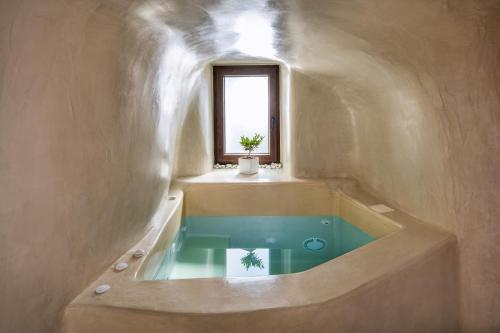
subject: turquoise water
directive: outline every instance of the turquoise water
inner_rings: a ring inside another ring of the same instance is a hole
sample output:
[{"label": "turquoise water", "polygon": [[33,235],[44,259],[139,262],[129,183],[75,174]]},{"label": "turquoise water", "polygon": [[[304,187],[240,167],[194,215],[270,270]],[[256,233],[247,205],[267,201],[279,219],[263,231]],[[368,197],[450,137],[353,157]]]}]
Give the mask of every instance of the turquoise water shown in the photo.
[{"label": "turquoise water", "polygon": [[224,277],[239,277],[272,275],[301,272],[323,263],[373,241],[374,238],[337,216],[228,216],[223,217],[184,217],[181,228],[171,246],[166,251],[163,259],[153,278],[155,280]]}]

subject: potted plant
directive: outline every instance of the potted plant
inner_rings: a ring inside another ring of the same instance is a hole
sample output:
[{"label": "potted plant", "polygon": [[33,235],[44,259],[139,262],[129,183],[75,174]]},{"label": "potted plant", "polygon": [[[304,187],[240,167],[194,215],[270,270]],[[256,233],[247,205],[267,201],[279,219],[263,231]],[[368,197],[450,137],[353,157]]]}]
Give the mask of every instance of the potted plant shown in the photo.
[{"label": "potted plant", "polygon": [[254,174],[258,172],[259,166],[259,158],[256,156],[251,156],[252,152],[259,147],[264,138],[265,137],[259,134],[255,134],[252,138],[244,136],[241,136],[240,140],[240,144],[247,153],[247,155],[239,158],[238,161],[240,173],[245,174]]}]

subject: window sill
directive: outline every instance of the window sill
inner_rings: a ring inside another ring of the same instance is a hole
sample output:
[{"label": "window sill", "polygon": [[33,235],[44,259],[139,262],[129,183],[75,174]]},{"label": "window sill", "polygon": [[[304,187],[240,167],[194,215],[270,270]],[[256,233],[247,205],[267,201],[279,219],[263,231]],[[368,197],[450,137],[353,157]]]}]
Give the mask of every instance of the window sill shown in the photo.
[{"label": "window sill", "polygon": [[[268,164],[259,164],[259,169],[282,169],[283,167],[281,163],[273,163],[275,162]],[[238,164],[222,164],[216,163],[213,167],[213,169],[236,169],[238,168]]]},{"label": "window sill", "polygon": [[214,169],[209,172],[199,176],[176,178],[177,183],[269,183],[292,182],[299,182],[304,181],[290,175],[288,171],[284,169],[270,169],[260,168],[258,173],[251,175],[240,174],[238,169]]}]

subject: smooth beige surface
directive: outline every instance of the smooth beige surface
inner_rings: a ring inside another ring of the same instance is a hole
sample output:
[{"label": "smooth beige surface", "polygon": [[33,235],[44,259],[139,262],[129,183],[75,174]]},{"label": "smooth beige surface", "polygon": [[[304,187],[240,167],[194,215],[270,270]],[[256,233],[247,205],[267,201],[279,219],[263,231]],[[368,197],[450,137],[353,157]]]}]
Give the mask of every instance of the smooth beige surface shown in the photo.
[{"label": "smooth beige surface", "polygon": [[[338,159],[352,157],[352,168],[346,171],[373,193],[415,216],[455,232],[458,236],[463,330],[467,332],[495,332],[500,330],[500,204],[500,67],[498,61],[500,53],[500,1],[306,1],[296,1],[289,9],[292,14],[291,34],[295,52],[295,62],[303,73],[327,85],[340,103],[332,101],[323,105],[324,120],[311,120],[318,124],[308,140],[327,141],[332,131],[351,132],[352,150],[342,156],[315,150],[316,145],[310,144],[302,151],[296,150],[295,158],[314,156],[319,159],[297,170],[297,174],[312,176],[310,170],[322,162],[330,168],[344,163]],[[346,129],[328,121],[334,105],[337,113],[348,115],[351,123]],[[336,144],[343,144],[344,140],[337,140],[329,151],[340,152]]]},{"label": "smooth beige surface", "polygon": [[342,191],[351,192],[357,187],[355,181],[348,179],[339,179],[327,181],[298,179],[291,177],[284,177],[284,173],[280,170],[260,170],[259,175],[245,176],[243,180],[234,177],[236,171],[224,170],[217,170],[198,177],[189,177],[177,179],[176,186],[184,191],[185,201],[183,211],[184,216],[207,216],[262,215],[267,216],[280,215],[294,215],[298,216],[311,215],[333,215],[340,216],[374,237],[379,238],[399,230],[400,226],[380,214],[374,214],[373,210],[353,200]]},{"label": "smooth beige surface", "polygon": [[[378,280],[372,285],[363,286],[353,293],[336,300],[299,308],[254,311],[246,313],[233,313],[198,316],[191,314],[163,314],[156,311],[139,311],[120,308],[103,307],[98,309],[91,307],[68,308],[72,322],[65,321],[66,332],[112,333],[117,332],[208,332],[292,332],[296,333],[311,332],[358,332],[362,333],[381,332],[456,332],[458,328],[456,322],[456,310],[448,305],[456,301],[453,295],[455,293],[453,275],[456,255],[454,247],[446,246],[434,252],[432,259],[418,262],[405,270],[396,272],[389,278]],[[321,280],[320,288],[316,285],[299,284],[282,292],[298,293],[312,289],[319,289],[330,281]],[[265,286],[258,284],[253,289],[252,294],[260,295]],[[246,301],[251,303],[255,301],[253,297],[246,297]],[[216,290],[226,287],[219,285]],[[416,311],[415,304],[420,305]],[[196,301],[204,301],[198,297]]]},{"label": "smooth beige surface", "polygon": [[[285,165],[296,176],[318,177],[351,176],[384,201],[430,223],[443,227],[458,235],[462,325],[465,332],[494,332],[500,329],[500,242],[500,159],[500,86],[499,55],[500,3],[495,0],[418,1],[404,0],[359,1],[331,0],[243,1],[151,0],[141,1],[89,0],[1,0],[0,5],[0,204],[0,332],[53,332],[64,306],[130,245],[142,237],[154,219],[162,216],[161,198],[167,190],[175,164],[177,175],[207,173],[212,163],[209,66],[213,61],[274,62],[288,65],[290,87],[284,93],[282,126],[287,134],[282,141]],[[260,29],[244,29],[244,15],[258,17]],[[248,30],[261,34],[251,46]]]},{"label": "smooth beige surface", "polygon": [[333,215],[334,211],[333,194],[326,184],[306,182],[297,184],[292,182],[280,184],[273,183],[239,184],[207,184],[186,186],[184,190],[186,199],[184,211],[185,216],[254,215],[270,216],[277,215]]},{"label": "smooth beige surface", "polygon": [[[130,251],[133,253],[139,249],[145,251],[144,259],[137,260],[133,260],[141,263],[140,269],[135,273],[134,277],[138,279],[146,279],[151,280],[161,262],[165,255],[165,249],[169,248],[180,227],[181,223],[183,208],[183,203],[184,195],[182,191],[174,189],[169,193],[167,207],[168,214],[164,223],[159,224],[150,230],[147,236],[140,243],[135,246],[135,250]],[[123,258],[128,261],[130,260],[130,252]]]},{"label": "smooth beige surface", "polygon": [[[125,24],[126,9],[109,1],[17,1],[1,0],[0,5],[0,245],[0,333],[57,333],[64,307],[114,260],[133,244],[143,237],[145,230],[155,217],[162,219],[162,195],[168,189],[169,175],[161,172],[166,148],[158,136],[164,130],[159,128],[160,109],[154,107],[153,79],[155,75],[154,56],[136,40],[133,29]],[[122,61],[135,61],[132,67],[122,67]]]},{"label": "smooth beige surface", "polygon": [[[433,228],[397,211],[385,217],[372,211],[360,201],[356,201],[322,181],[311,182],[303,181],[268,184],[209,183],[199,184],[184,181],[185,197],[175,190],[176,200],[170,203],[171,211],[164,227],[160,225],[116,262],[129,262],[129,269],[117,274],[111,267],[96,281],[72,302],[66,311],[65,328],[67,332],[114,332],[130,326],[137,332],[154,332],[158,330],[208,332],[231,328],[236,332],[246,332],[247,316],[251,315],[265,333],[277,327],[286,331],[295,326],[292,331],[300,331],[311,319],[311,310],[323,320],[315,324],[322,333],[331,325],[341,328],[353,325],[352,320],[369,312],[370,324],[354,325],[362,332],[371,327],[386,327],[390,332],[406,328],[412,332],[425,327],[431,331],[456,331],[458,323],[457,288],[456,282],[455,238],[449,233]],[[169,246],[165,241],[178,226],[177,212],[184,199],[185,214],[207,214],[224,215],[228,208],[219,198],[232,196],[230,205],[237,207],[234,213],[251,215],[260,214],[301,215],[336,214],[336,210],[347,212],[352,216],[363,216],[363,224],[353,223],[376,231],[382,238],[349,253],[305,272],[256,278],[222,278],[152,281],[141,281],[144,272],[157,263],[156,254]],[[376,310],[364,303],[351,303],[351,299],[367,298],[376,303],[381,286],[392,283],[393,293],[384,290],[384,306]],[[136,260],[130,256],[138,246],[152,253],[143,259]],[[295,200],[305,194],[321,204],[301,206]],[[103,295],[94,295],[94,288],[102,283],[111,284],[111,290]],[[262,193],[270,193],[281,200],[275,200],[275,211],[269,211],[268,200]],[[195,194],[201,194],[213,210],[208,212]],[[428,285],[426,291],[408,288],[414,283]],[[291,317],[293,313],[298,316],[291,322],[285,323],[276,316]],[[366,195],[353,189],[351,195],[365,201]],[[414,307],[412,311],[399,315],[402,311],[395,308]],[[230,317],[215,325],[211,322],[225,317]],[[118,324],[116,316],[127,315]],[[399,292],[403,292],[407,301],[401,300]],[[392,318],[391,323],[385,323],[386,315]],[[254,198],[250,210],[248,204],[249,198]],[[334,313],[338,319],[327,318]],[[206,196],[208,188],[213,195]],[[357,309],[347,310],[355,304]],[[387,231],[389,223],[393,228]],[[406,322],[411,317],[414,322]]]},{"label": "smooth beige surface", "polygon": [[341,216],[345,220],[372,236],[376,238],[381,238],[398,231],[401,227],[381,214],[374,214],[374,211],[370,209],[366,206],[349,198],[345,193],[337,192],[335,198],[337,202],[335,215]]}]

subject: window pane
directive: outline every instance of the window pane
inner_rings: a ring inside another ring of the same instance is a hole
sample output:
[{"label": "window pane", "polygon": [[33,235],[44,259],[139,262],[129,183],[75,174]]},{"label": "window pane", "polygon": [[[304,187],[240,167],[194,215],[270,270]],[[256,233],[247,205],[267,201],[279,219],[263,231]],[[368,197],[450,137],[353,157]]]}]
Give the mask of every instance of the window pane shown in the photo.
[{"label": "window pane", "polygon": [[225,136],[224,141],[226,154],[245,154],[239,143],[241,135],[252,136],[257,133],[265,136],[261,146],[252,153],[257,154],[269,154],[269,81],[268,76],[224,76],[224,126]]}]

